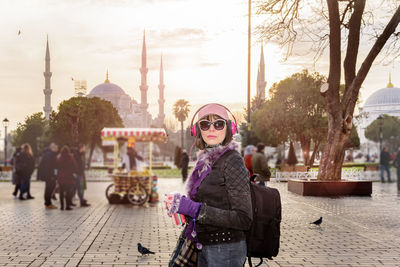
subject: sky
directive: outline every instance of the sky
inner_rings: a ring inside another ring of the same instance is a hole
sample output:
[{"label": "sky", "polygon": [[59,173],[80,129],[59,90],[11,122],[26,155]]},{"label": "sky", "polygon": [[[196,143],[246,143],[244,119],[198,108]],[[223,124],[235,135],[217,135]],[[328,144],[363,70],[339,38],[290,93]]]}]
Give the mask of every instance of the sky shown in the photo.
[{"label": "sky", "polygon": [[[165,92],[165,110],[167,118],[172,116],[172,105],[179,99],[184,98],[192,104],[192,112],[203,103],[216,102],[228,105],[235,113],[247,105],[247,58],[248,0],[38,0],[1,0],[0,5],[0,93],[0,119],[8,117],[11,131],[30,114],[43,111],[44,99],[44,73],[46,36],[48,36],[52,70],[51,86],[52,92],[51,103],[54,110],[60,102],[74,96],[74,85],[72,79],[87,81],[88,92],[97,85],[104,82],[108,69],[110,81],[118,85],[129,95],[140,103],[140,71],[143,34],[146,31],[147,58],[149,71],[147,79],[149,87],[148,96],[149,109],[154,118],[158,112],[158,92],[160,60],[163,56]],[[326,53],[314,64],[312,54],[297,54],[283,62],[285,51],[275,43],[263,40],[264,48],[267,88],[294,73],[306,68],[328,76],[328,62]],[[400,86],[400,82],[397,63],[386,64],[381,60],[374,64],[361,90],[362,101],[366,100],[373,92],[387,86],[390,71],[393,84]],[[255,96],[257,69],[260,57],[261,41],[255,33],[252,37],[251,60],[251,97]],[[251,18],[254,27],[261,22],[263,18],[255,15]],[[364,58],[369,46],[363,46],[360,52],[360,59]],[[2,138],[5,133],[0,129]]]}]

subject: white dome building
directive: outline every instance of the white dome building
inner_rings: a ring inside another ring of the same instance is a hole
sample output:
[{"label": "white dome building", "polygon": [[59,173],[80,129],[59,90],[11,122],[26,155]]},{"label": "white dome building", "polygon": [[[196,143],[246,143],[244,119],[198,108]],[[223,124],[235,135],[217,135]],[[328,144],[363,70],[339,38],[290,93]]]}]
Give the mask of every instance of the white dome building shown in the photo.
[{"label": "white dome building", "polygon": [[90,97],[98,97],[102,99],[110,101],[117,110],[123,122],[125,127],[136,127],[145,128],[155,126],[160,127],[164,127],[164,120],[165,116],[164,111],[164,105],[165,101],[164,96],[164,75],[162,61],[162,56],[161,59],[160,70],[159,97],[158,101],[159,105],[159,114],[154,120],[148,110],[147,93],[149,87],[147,84],[147,74],[148,70],[147,65],[147,56],[145,38],[145,34],[143,34],[142,58],[142,62],[140,70],[141,76],[141,83],[139,87],[141,96],[141,102],[139,103],[128,95],[122,88],[117,85],[110,82],[108,78],[108,70],[105,82],[94,87],[87,96]]},{"label": "white dome building", "polygon": [[373,121],[377,119],[379,115],[388,114],[386,115],[400,117],[400,88],[394,87],[389,76],[389,82],[386,88],[380,89],[372,94],[366,101],[364,105],[360,110],[361,119],[359,124],[357,128],[359,134],[362,152],[367,152],[372,149],[378,151],[378,147],[376,143],[369,141],[365,136],[365,128],[369,126]]},{"label": "white dome building", "polygon": [[133,105],[137,104],[136,100],[132,100],[130,96],[125,93],[124,90],[117,85],[110,82],[108,78],[108,72],[107,74],[107,78],[104,83],[98,85],[94,87],[88,95],[88,97],[98,97],[102,99],[110,101],[117,110],[121,117],[121,118],[125,117],[129,114],[133,113]]},{"label": "white dome building", "polygon": [[[127,94],[125,92],[122,88],[115,84],[111,83],[108,78],[108,71],[107,73],[107,77],[104,83],[98,85],[93,88],[88,95],[88,97],[98,97],[104,100],[110,101],[117,110],[123,122],[126,127],[136,127],[143,126],[141,122],[143,121],[141,117],[139,104]],[[151,122],[151,117],[149,118]]]}]

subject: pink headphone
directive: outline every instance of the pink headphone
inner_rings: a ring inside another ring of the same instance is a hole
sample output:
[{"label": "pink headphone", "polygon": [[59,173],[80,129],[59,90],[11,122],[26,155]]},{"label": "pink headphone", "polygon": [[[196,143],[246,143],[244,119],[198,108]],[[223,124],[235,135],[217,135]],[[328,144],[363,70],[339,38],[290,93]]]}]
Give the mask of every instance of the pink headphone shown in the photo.
[{"label": "pink headphone", "polygon": [[[231,111],[226,107],[223,105],[216,103],[212,103],[204,105],[197,110],[193,116],[190,127],[191,127],[191,136],[197,136],[198,131],[196,128],[198,127],[196,122],[193,126],[193,122],[197,114],[198,113],[204,108],[211,105],[214,105],[222,107],[231,114],[234,120],[234,122],[230,121],[232,120],[227,119],[227,126],[229,131],[229,126],[230,126],[232,133],[232,135],[239,133],[237,126],[237,122],[235,117]],[[215,114],[218,115],[220,114]]]}]

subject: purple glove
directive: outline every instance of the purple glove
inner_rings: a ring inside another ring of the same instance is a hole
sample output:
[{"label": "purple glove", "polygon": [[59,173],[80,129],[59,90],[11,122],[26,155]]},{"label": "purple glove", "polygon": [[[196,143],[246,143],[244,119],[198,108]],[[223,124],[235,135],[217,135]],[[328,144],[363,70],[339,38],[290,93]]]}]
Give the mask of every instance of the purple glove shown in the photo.
[{"label": "purple glove", "polygon": [[184,215],[189,216],[192,218],[197,219],[199,213],[202,206],[202,203],[193,201],[185,196],[182,196],[180,200],[179,208],[178,208],[177,212]]}]

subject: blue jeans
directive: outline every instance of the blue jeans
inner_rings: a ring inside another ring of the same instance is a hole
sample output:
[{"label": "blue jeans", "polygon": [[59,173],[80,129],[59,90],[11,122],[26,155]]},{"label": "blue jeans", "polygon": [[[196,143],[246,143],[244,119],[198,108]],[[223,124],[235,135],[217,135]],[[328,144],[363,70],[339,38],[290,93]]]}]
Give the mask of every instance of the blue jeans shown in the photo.
[{"label": "blue jeans", "polygon": [[222,267],[220,266],[229,267],[243,267],[246,260],[247,252],[246,240],[241,241],[232,243],[225,243],[213,245],[203,246],[203,248],[198,254],[198,261],[197,266],[200,267]]},{"label": "blue jeans", "polygon": [[380,165],[381,177],[381,182],[384,182],[384,172],[386,171],[388,176],[388,180],[389,184],[391,182],[390,171],[390,167],[387,165]]}]

